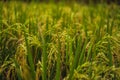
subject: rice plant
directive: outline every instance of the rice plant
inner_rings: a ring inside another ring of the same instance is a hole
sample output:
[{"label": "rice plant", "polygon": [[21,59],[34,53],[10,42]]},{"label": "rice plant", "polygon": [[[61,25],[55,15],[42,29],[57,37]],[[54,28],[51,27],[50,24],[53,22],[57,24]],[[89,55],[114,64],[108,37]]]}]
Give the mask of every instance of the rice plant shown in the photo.
[{"label": "rice plant", "polygon": [[88,5],[82,3],[78,3],[74,2],[68,4],[67,2],[62,1],[58,3],[55,3],[51,0],[50,4],[45,2],[41,3],[32,2],[12,1],[4,2],[0,1],[0,13],[3,15],[0,15],[0,80],[119,80],[120,78],[120,21],[120,6],[116,4],[110,4],[102,3],[94,5],[92,2]]}]

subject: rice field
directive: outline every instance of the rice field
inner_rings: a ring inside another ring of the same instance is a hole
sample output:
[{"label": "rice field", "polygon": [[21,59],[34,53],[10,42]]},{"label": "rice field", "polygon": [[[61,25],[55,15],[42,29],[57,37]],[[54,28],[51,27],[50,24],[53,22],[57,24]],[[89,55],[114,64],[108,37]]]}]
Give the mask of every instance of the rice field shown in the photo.
[{"label": "rice field", "polygon": [[91,5],[81,4],[74,2],[70,4],[60,3],[37,3],[33,2],[29,3],[19,2],[0,2],[0,60],[0,80],[120,80],[120,6],[113,3],[108,5],[107,3],[101,4]]}]

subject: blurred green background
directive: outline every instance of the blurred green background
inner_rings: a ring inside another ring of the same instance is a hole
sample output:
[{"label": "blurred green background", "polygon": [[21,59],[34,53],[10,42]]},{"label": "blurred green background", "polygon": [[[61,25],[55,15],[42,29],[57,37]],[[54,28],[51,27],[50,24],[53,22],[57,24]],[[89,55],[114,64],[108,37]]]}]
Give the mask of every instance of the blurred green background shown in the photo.
[{"label": "blurred green background", "polygon": [[71,3],[72,2],[76,2],[88,4],[92,3],[96,4],[97,3],[106,3],[110,4],[111,3],[115,3],[120,5],[120,0],[1,0],[5,2],[8,1],[18,1],[31,2],[67,2]]}]

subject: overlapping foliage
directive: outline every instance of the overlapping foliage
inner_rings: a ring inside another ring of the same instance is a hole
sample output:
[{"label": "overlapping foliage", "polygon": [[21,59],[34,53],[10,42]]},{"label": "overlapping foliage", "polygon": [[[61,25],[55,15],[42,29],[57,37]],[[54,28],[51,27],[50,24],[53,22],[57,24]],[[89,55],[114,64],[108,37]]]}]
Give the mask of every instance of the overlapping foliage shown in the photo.
[{"label": "overlapping foliage", "polygon": [[4,3],[0,2],[0,8],[1,6],[0,12],[3,15],[0,15],[0,80],[119,80],[120,78],[120,10],[120,6],[113,4],[108,5],[106,4],[88,5],[78,4],[76,3],[72,4],[56,3],[58,4],[50,3],[36,3],[8,2]]}]

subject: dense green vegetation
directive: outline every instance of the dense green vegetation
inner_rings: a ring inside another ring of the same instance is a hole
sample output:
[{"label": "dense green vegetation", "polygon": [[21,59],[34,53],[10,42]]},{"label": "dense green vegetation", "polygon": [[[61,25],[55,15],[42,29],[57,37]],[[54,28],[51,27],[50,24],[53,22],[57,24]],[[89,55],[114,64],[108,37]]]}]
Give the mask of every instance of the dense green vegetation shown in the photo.
[{"label": "dense green vegetation", "polygon": [[74,3],[70,4],[58,3],[38,3],[30,2],[32,3],[14,2],[0,2],[0,16],[0,80],[120,80],[120,6],[113,4],[108,5],[106,4],[99,4],[93,5],[89,4],[89,5]]}]

